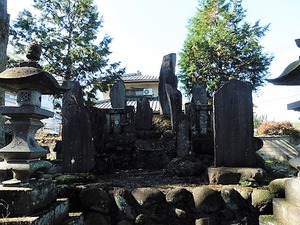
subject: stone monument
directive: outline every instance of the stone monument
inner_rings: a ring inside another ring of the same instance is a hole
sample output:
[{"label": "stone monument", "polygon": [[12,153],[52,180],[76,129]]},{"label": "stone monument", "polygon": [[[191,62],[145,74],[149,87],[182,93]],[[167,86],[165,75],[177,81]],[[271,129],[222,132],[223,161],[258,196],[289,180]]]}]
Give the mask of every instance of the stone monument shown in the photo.
[{"label": "stone monument", "polygon": [[176,54],[174,53],[170,53],[172,54],[165,55],[163,58],[161,67],[160,71],[159,82],[159,90],[158,88],[159,95],[159,99],[161,107],[161,114],[165,116],[170,116],[171,113],[168,99],[166,91],[166,84],[168,84],[177,89],[177,78],[175,74],[176,58]]},{"label": "stone monument", "polygon": [[82,89],[78,81],[69,81],[64,85],[70,89],[70,90],[63,94],[62,117],[62,164],[63,172],[73,173],[77,173],[90,172],[94,168],[95,164],[95,150],[93,142],[91,126],[90,119],[87,111],[84,105]]},{"label": "stone monument", "polygon": [[150,107],[149,100],[145,97],[143,97],[137,100],[137,107],[135,121],[136,126],[135,126],[137,130],[150,130],[152,127],[153,109]]},{"label": "stone monument", "polygon": [[242,167],[256,167],[256,162],[254,142],[253,113],[252,90],[250,85],[244,82],[236,80],[231,80],[216,92],[214,99],[214,125],[215,159],[215,166]]},{"label": "stone monument", "polygon": [[231,80],[226,83],[215,93],[214,98],[213,112],[214,120],[214,167],[208,168],[208,174],[210,183],[219,184],[234,184],[238,183],[242,180],[254,180],[258,183],[262,183],[266,172],[262,168],[257,168],[258,164],[256,152],[261,147],[257,145],[259,139],[254,138],[253,119],[252,87],[248,83],[237,80]]},{"label": "stone monument", "polygon": [[182,113],[183,115],[182,108],[182,95],[180,91],[175,87],[169,84],[165,84],[165,88],[170,111],[171,120],[172,130],[176,132],[177,128],[177,122],[178,120]]},{"label": "stone monument", "polygon": [[202,84],[195,82],[194,82],[192,86],[192,102],[198,110],[200,112],[197,114],[195,114],[196,124],[197,122],[196,126],[198,129],[200,134],[207,134],[210,128],[210,124],[208,122],[208,111],[203,109],[208,108],[208,97],[207,92]]},{"label": "stone monument", "polygon": [[123,110],[126,106],[126,93],[125,95],[126,89],[123,80],[118,80],[112,87],[110,92],[110,96],[112,108],[123,108]]}]

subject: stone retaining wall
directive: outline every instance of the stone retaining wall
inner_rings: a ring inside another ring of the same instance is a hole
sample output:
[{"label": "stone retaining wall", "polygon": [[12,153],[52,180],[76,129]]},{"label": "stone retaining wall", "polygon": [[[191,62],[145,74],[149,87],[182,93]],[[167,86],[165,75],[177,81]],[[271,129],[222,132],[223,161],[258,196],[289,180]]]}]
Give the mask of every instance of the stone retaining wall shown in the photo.
[{"label": "stone retaining wall", "polygon": [[265,194],[266,190],[256,189],[246,187],[229,185],[221,186],[212,186],[206,185],[194,187],[166,187],[162,188],[148,187],[142,187],[131,190],[116,187],[112,188],[97,184],[91,184],[87,185],[70,185],[60,186],[60,195],[69,198],[71,210],[84,212],[85,221],[85,225],[93,225],[97,224],[106,225],[132,225],[136,224],[151,225],[159,225],[176,224],[180,225],[221,224],[247,224],[252,225],[259,224],[258,220],[259,214],[270,213],[264,210],[270,209],[271,199],[265,200],[263,204],[257,200],[258,192],[261,191]]}]

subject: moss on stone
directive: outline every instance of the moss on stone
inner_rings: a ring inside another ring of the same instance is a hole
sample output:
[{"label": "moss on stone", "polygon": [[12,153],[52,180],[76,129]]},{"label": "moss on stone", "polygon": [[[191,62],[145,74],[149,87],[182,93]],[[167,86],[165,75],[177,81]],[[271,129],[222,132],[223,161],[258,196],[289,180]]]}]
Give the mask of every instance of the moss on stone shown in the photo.
[{"label": "moss on stone", "polygon": [[276,197],[284,198],[285,194],[285,181],[291,178],[278,178],[280,179],[276,179],[270,182],[268,186],[270,191],[271,191],[272,194]]}]

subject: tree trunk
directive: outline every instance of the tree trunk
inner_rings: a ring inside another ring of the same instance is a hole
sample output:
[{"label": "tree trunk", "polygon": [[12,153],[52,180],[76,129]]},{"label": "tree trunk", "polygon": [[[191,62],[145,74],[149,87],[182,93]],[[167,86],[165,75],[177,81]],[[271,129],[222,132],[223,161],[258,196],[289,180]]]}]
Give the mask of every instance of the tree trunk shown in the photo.
[{"label": "tree trunk", "polygon": [[[9,16],[7,13],[7,0],[0,0],[0,72],[4,71],[6,69],[7,57],[7,53],[6,55],[8,41],[9,31]],[[1,114],[0,117],[0,147],[3,147],[5,144],[5,136],[3,118]],[[5,92],[1,87],[0,89],[0,104],[1,106],[5,105]]]}]

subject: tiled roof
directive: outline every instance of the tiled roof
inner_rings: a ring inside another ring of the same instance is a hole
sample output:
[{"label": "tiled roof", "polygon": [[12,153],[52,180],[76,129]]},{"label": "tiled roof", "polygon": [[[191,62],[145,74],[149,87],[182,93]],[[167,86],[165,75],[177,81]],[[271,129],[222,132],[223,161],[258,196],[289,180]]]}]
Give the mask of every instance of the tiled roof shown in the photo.
[{"label": "tiled roof", "polygon": [[[149,100],[150,107],[153,109],[153,113],[159,113],[160,111],[160,104],[158,98],[154,98]],[[110,109],[112,108],[111,104],[110,99],[106,99],[108,100],[103,100],[99,102],[99,103],[95,105],[96,108],[103,109]],[[137,101],[135,100],[126,100],[127,106],[134,106],[136,110],[137,105]]]},{"label": "tiled roof", "polygon": [[122,76],[122,80],[126,83],[127,81],[128,83],[133,82],[158,82],[159,80],[158,76],[149,75],[135,74],[125,74]]}]

